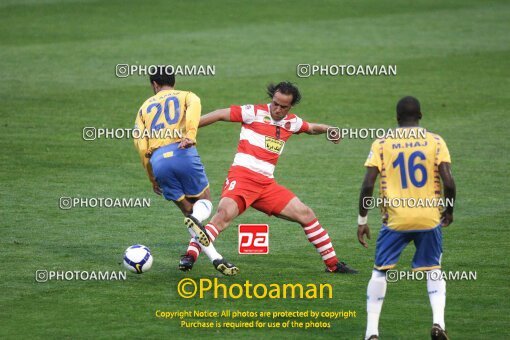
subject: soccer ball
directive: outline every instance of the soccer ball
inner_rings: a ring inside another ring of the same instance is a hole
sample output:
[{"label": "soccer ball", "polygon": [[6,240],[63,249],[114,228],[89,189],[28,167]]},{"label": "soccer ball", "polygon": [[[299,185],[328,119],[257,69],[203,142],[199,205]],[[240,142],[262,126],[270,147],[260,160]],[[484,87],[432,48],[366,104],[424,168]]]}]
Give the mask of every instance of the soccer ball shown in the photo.
[{"label": "soccer ball", "polygon": [[126,249],[124,256],[123,263],[125,268],[135,273],[140,274],[148,271],[151,267],[153,262],[153,258],[149,249],[149,248],[143,245],[137,244],[130,247]]}]

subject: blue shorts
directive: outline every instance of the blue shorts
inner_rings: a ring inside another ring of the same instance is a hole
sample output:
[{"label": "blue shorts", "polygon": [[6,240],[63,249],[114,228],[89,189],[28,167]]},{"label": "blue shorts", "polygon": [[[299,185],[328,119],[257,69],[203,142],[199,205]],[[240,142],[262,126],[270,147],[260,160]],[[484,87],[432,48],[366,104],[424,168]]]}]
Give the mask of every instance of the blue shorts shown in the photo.
[{"label": "blue shorts", "polygon": [[374,268],[378,270],[386,270],[395,267],[404,248],[413,240],[416,248],[412,263],[413,270],[429,270],[441,268],[442,242],[442,233],[441,226],[437,226],[433,229],[421,231],[411,231],[407,232],[395,231],[389,228],[383,224],[378,237],[376,245],[375,263]]},{"label": "blue shorts", "polygon": [[187,197],[191,198],[200,196],[209,186],[208,180],[204,168],[197,150],[194,146],[186,149],[178,149],[179,143],[173,143],[157,149],[153,154],[150,160],[154,175],[156,180],[163,192],[163,196],[168,200],[176,201],[180,201]]}]

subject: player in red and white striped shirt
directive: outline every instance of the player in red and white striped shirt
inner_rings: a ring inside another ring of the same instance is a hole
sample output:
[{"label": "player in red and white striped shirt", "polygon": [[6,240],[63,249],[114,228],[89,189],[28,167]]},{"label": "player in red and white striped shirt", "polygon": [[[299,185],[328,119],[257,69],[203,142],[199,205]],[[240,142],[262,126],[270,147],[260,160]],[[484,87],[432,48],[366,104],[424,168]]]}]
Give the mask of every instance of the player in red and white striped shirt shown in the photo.
[{"label": "player in red and white striped shirt", "polygon": [[[301,99],[299,89],[289,82],[282,82],[277,85],[270,85],[266,91],[272,100],[270,104],[233,106],[229,108],[217,110],[201,117],[199,128],[220,121],[238,122],[242,124],[237,153],[228,174],[217,212],[204,228],[198,221],[188,217],[184,223],[193,230],[202,245],[207,246],[216,239],[220,232],[227,228],[234,218],[241,214],[250,206],[262,212],[299,223],[302,227],[308,239],[316,248],[325,263],[327,272],[342,273],[355,273],[358,272],[338,260],[328,233],[321,225],[312,209],[300,201],[293,192],[277,183],[273,176],[274,169],[288,139],[294,134],[305,133],[313,135],[326,133],[329,126],[307,122],[288,111]],[[196,243],[192,238],[190,243],[191,247],[190,256],[194,255],[193,262],[198,257]],[[232,275],[238,272],[236,267]]]}]

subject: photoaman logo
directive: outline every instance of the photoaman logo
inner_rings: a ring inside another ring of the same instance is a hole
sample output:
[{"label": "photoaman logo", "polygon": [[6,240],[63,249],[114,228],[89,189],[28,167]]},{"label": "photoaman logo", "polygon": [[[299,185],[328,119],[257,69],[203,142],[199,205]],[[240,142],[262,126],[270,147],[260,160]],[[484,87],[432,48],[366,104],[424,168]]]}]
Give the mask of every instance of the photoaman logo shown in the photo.
[{"label": "photoaman logo", "polygon": [[269,254],[269,225],[265,224],[240,224],[238,227],[238,250],[239,254]]}]

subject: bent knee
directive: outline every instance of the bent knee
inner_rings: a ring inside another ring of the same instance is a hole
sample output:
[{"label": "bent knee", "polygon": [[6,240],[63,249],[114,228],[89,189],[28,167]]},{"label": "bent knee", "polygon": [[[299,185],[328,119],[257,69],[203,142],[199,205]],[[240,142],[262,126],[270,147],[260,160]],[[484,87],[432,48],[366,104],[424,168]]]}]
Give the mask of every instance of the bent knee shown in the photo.
[{"label": "bent knee", "polygon": [[228,209],[227,209],[223,207],[219,207],[216,214],[217,219],[221,222],[229,222],[231,219],[229,215]]},{"label": "bent knee", "polygon": [[311,208],[304,204],[299,208],[298,214],[299,218],[299,222],[302,224],[305,224],[310,222],[316,218],[316,216],[314,212]]},{"label": "bent knee", "polygon": [[174,202],[179,208],[185,217],[191,214],[193,210],[193,204],[188,201],[185,199],[181,201],[174,201]]},{"label": "bent knee", "polygon": [[228,209],[223,207],[218,207],[216,214],[213,217],[211,221],[219,230],[222,230],[226,228],[231,222],[235,217],[233,213]]}]

